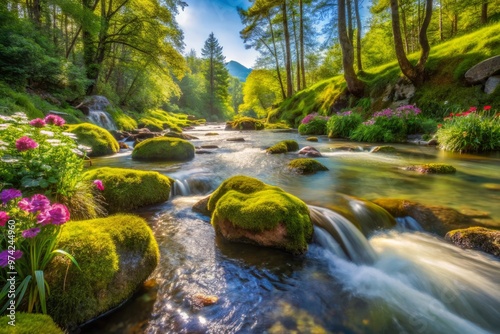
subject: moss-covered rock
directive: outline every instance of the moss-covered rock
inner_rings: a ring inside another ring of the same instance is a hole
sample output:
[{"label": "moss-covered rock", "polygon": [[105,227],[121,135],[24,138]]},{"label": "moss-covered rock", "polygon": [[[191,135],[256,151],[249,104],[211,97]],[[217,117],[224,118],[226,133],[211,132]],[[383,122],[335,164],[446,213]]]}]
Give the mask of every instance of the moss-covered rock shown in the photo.
[{"label": "moss-covered rock", "polygon": [[297,173],[302,174],[313,174],[319,171],[326,171],[329,169],[328,168],[319,162],[313,159],[307,158],[298,158],[300,159],[295,159],[289,162],[288,167],[290,169]]},{"label": "moss-covered rock", "polygon": [[376,146],[369,152],[374,153],[395,153],[398,151],[392,146]]},{"label": "moss-covered rock", "polygon": [[264,122],[254,118],[248,117],[241,117],[231,122],[227,122],[225,130],[263,130],[265,126],[264,127]]},{"label": "moss-covered rock", "polygon": [[318,142],[318,138],[316,137],[308,137],[307,136],[306,141],[314,142]]},{"label": "moss-covered rock", "polygon": [[451,231],[446,234],[445,238],[461,248],[480,250],[498,257],[500,257],[500,231],[481,227],[471,227],[466,229],[460,229]]},{"label": "moss-covered rock", "polygon": [[266,150],[267,153],[272,154],[277,154],[291,152],[296,151],[300,148],[299,147],[298,143],[294,140],[284,140],[270,147]]},{"label": "moss-covered rock", "polygon": [[38,314],[30,313],[18,313],[18,311],[15,315],[15,326],[8,325],[11,319],[6,316],[2,316],[0,319],[0,334],[47,334],[63,334],[64,332],[57,326],[49,315]]},{"label": "moss-covered rock", "polygon": [[452,166],[447,164],[431,163],[429,164],[425,164],[406,167],[405,169],[411,171],[415,171],[424,174],[452,174],[456,172],[456,169]]},{"label": "moss-covered rock", "polygon": [[46,270],[46,277],[51,289],[51,294],[47,301],[48,312],[57,323],[65,327],[77,325],[92,319],[119,305],[133,294],[141,283],[145,281],[157,265],[159,258],[159,249],[152,232],[145,220],[139,217],[131,215],[117,215],[106,218],[67,223],[59,239],[57,248],[66,250],[75,257],[81,269],[75,268],[66,257],[58,256],[51,262]]},{"label": "moss-covered rock", "polygon": [[454,229],[467,228],[471,226],[483,225],[472,217],[463,214],[454,209],[440,206],[426,205],[412,201],[400,199],[376,199],[371,202],[373,202],[386,210],[394,217],[404,217],[409,216],[416,220],[421,225],[424,230],[435,233],[444,237],[447,232]]},{"label": "moss-covered rock", "polygon": [[264,246],[282,249],[295,254],[302,253],[307,250],[307,244],[311,240],[313,229],[309,214],[309,210],[306,204],[296,197],[285,192],[280,188],[264,184],[259,180],[244,176],[235,176],[225,181],[211,196],[208,205],[209,210],[213,210],[212,221],[216,233],[231,241],[252,243]]},{"label": "moss-covered rock", "polygon": [[87,155],[94,157],[103,156],[113,154],[119,152],[119,144],[109,131],[96,125],[89,123],[81,123],[83,124],[71,125],[67,126],[68,131],[74,133],[78,139],[78,143],[92,148],[92,151]]},{"label": "moss-covered rock", "polygon": [[148,139],[136,145],[132,153],[132,159],[136,160],[151,161],[186,161],[194,158],[195,148],[191,143],[183,139],[166,137],[157,137]]},{"label": "moss-covered rock", "polygon": [[107,209],[109,213],[124,212],[129,212],[133,210],[144,206],[162,203],[168,200],[173,180],[157,172],[151,171],[143,171],[118,168],[104,167],[91,170],[85,173],[85,178],[89,180],[101,180],[104,186],[103,195],[107,204]]}]

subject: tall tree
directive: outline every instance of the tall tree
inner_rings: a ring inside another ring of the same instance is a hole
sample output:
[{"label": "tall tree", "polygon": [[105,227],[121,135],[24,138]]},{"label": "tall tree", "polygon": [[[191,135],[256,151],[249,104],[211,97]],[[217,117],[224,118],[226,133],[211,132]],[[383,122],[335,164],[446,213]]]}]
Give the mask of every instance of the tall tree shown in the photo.
[{"label": "tall tree", "polygon": [[292,60],[291,53],[290,36],[288,22],[287,4],[287,0],[283,0],[281,6],[281,12],[283,23],[283,28],[285,47],[285,64],[287,85],[286,86],[286,96],[290,98],[293,94],[292,68]]},{"label": "tall tree", "polygon": [[229,80],[229,73],[225,66],[225,57],[222,52],[223,48],[219,43],[212,31],[206,41],[202,50],[202,55],[205,60],[205,78],[207,82],[207,107],[209,114],[213,120],[218,120],[222,119],[227,108]]},{"label": "tall tree", "polygon": [[401,34],[399,10],[398,0],[391,0],[390,2],[393,32],[396,55],[402,72],[414,85],[419,86],[424,82],[425,74],[425,67],[430,51],[430,45],[427,36],[427,30],[431,20],[432,12],[432,8],[433,0],[426,0],[425,9],[425,15],[419,31],[419,42],[421,49],[421,54],[418,62],[415,66],[409,61],[406,55]]},{"label": "tall tree", "polygon": [[348,91],[355,96],[362,96],[364,91],[364,83],[358,78],[354,68],[354,50],[352,41],[349,37],[346,19],[346,0],[338,0],[338,14],[337,27],[339,40],[342,50],[342,56],[344,72],[344,77],[346,81]]}]

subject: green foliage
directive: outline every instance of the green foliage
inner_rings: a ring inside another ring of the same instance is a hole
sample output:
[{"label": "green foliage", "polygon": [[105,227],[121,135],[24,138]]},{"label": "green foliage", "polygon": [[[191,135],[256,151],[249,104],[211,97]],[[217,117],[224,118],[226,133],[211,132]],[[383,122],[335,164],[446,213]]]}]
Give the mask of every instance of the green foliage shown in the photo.
[{"label": "green foliage", "polygon": [[438,139],[440,148],[448,151],[465,153],[466,152],[474,152],[493,151],[500,150],[500,117],[489,112],[484,112],[478,113],[469,111],[469,112],[462,113],[447,117],[437,132]]},{"label": "green foliage", "polygon": [[326,125],[328,137],[331,138],[349,138],[353,130],[357,128],[362,122],[362,118],[359,114],[349,111],[341,113],[338,113],[331,116]]},{"label": "green foliage", "polygon": [[64,332],[56,325],[51,317],[47,315],[39,314],[16,312],[15,319],[15,328],[7,324],[11,320],[6,316],[2,316],[0,319],[0,334],[31,334],[35,333],[40,334],[63,334]]},{"label": "green foliage", "polygon": [[268,148],[266,151],[269,154],[278,154],[296,151],[300,148],[297,142],[293,140],[284,140]]},{"label": "green foliage", "polygon": [[298,128],[299,133],[302,135],[325,135],[327,130],[326,129],[327,121],[328,120],[322,117],[316,117],[312,119],[312,120],[305,124],[300,124]]},{"label": "green foliage", "polygon": [[5,115],[11,115],[15,113],[20,112],[24,113],[31,119],[39,117],[43,119],[44,115],[40,110],[38,110],[32,102],[28,95],[24,93],[16,91],[8,86],[8,85],[0,81],[0,112]]},{"label": "green foliage", "polygon": [[288,124],[284,122],[272,123],[267,123],[267,122],[264,125],[266,130],[267,129],[290,129],[289,125]]},{"label": "green foliage", "polygon": [[313,174],[319,171],[326,171],[329,169],[315,159],[305,158],[298,158],[300,159],[295,159],[289,162],[288,167],[290,169],[297,173],[302,174]]},{"label": "green foliage", "polygon": [[68,251],[78,259],[81,271],[74,266],[68,267],[68,261],[58,258],[51,262],[48,269],[47,278],[51,287],[51,295],[48,301],[48,311],[57,323],[65,327],[80,324],[91,319],[117,306],[132,295],[139,285],[147,278],[157,265],[159,258],[159,251],[157,243],[150,228],[144,219],[131,215],[117,215],[106,218],[68,223],[62,233],[57,246]]},{"label": "green foliage", "polygon": [[306,204],[296,197],[285,192],[280,188],[267,185],[256,179],[244,176],[237,176],[224,181],[211,197],[208,204],[209,210],[214,209],[212,220],[215,229],[218,230],[218,223],[227,220],[237,227],[254,232],[260,232],[274,229],[280,224],[284,224],[287,233],[285,245],[274,245],[293,253],[302,253],[307,250],[307,245],[311,238],[313,229],[309,216],[309,211]]},{"label": "green foliage", "polygon": [[93,124],[89,123],[81,123],[83,124],[71,125],[68,126],[68,131],[76,135],[79,143],[83,145],[87,146],[91,148],[91,152],[88,153],[89,156],[95,157],[113,154],[119,152],[119,145],[115,138],[105,129]]},{"label": "green foliage", "polygon": [[267,117],[269,111],[272,106],[282,101],[282,95],[280,86],[271,70],[260,70],[253,70],[247,78],[243,90],[243,102],[238,112],[245,115],[254,114],[258,117]]},{"label": "green foliage", "polygon": [[378,125],[372,125],[360,124],[355,130],[351,132],[350,139],[355,141],[366,142],[392,142],[394,138],[391,134],[386,132],[386,131],[382,126]]},{"label": "green foliage", "polygon": [[183,139],[167,137],[157,137],[145,140],[135,146],[132,155],[132,159],[136,160],[151,161],[186,161],[194,158],[195,150],[194,146],[189,142]]},{"label": "green foliage", "polygon": [[[74,194],[78,184],[82,180],[81,175],[83,167],[83,161],[75,153],[77,146],[70,134],[64,133],[60,127],[53,125],[47,125],[43,128],[39,128],[26,124],[27,118],[23,113],[2,119],[5,123],[0,131],[0,176],[3,185],[19,189],[29,194],[41,192],[59,201],[65,197],[70,197]],[[38,145],[36,148],[20,151],[15,144],[23,137],[29,137]]]},{"label": "green foliage", "polygon": [[102,194],[107,205],[107,209],[109,213],[126,212],[130,212],[138,208],[149,205],[163,203],[169,199],[170,191],[173,180],[157,172],[105,167],[91,170],[85,173],[84,177],[89,181],[96,180],[101,180],[104,186]]}]

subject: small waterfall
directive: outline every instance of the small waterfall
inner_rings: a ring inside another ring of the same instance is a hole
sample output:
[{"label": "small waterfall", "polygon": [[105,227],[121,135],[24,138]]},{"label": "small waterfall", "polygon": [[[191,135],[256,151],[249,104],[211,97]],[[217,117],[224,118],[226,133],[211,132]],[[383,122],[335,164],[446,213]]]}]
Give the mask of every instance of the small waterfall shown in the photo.
[{"label": "small waterfall", "polygon": [[405,216],[407,217],[400,217],[396,218],[397,225],[397,229],[401,231],[416,231],[423,232],[424,230],[418,222],[413,218],[409,216]]},{"label": "small waterfall", "polygon": [[212,174],[202,174],[186,175],[181,173],[181,175],[178,175],[176,179],[172,188],[172,196],[186,196],[201,195],[205,195],[214,190],[217,185]]},{"label": "small waterfall", "polygon": [[91,122],[95,124],[108,130],[117,130],[117,127],[113,119],[110,114],[105,110],[110,104],[109,100],[105,97],[96,95],[89,98],[85,103],[89,109],[89,113],[88,117]]},{"label": "small waterfall", "polygon": [[117,130],[117,127],[114,121],[109,113],[105,111],[95,110],[90,110],[89,113],[89,119],[92,123],[97,125],[108,130]]},{"label": "small waterfall", "polygon": [[341,256],[339,257],[347,258],[358,264],[367,263],[373,263],[377,257],[373,249],[364,236],[351,222],[341,215],[328,209],[314,206],[309,206],[311,219],[316,228],[324,230],[317,235],[315,235],[315,239],[320,245],[329,250],[334,254]]}]

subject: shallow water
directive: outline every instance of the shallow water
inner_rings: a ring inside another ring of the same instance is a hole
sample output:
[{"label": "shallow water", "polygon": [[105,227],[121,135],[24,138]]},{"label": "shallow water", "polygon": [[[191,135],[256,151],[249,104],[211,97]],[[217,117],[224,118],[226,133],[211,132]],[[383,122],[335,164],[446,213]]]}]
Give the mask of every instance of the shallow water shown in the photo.
[{"label": "shallow water", "polygon": [[[430,204],[485,211],[494,219],[500,220],[500,193],[485,188],[483,184],[500,182],[500,154],[481,156],[447,154],[430,147],[395,145],[400,153],[394,155],[369,153],[371,145],[321,139],[319,143],[310,143],[297,133],[251,132],[228,132],[213,124],[187,133],[200,137],[193,145],[218,145],[213,154],[197,155],[193,161],[182,163],[141,163],[130,160],[130,152],[94,160],[94,166],[116,166],[158,171],[178,180],[175,198],[166,203],[137,212],[148,220],[160,245],[161,260],[151,279],[142,290],[120,309],[84,328],[83,333],[249,333],[329,332],[356,333],[467,333],[498,332],[500,327],[500,262],[479,252],[461,250],[432,235],[418,231],[415,222],[400,222],[400,228],[374,234],[356,246],[361,254],[370,253],[369,261],[353,261],[335,249],[336,241],[327,234],[316,231],[315,242],[303,257],[295,257],[279,251],[247,245],[227,243],[216,237],[207,217],[192,212],[191,206],[230,176],[240,174],[256,177],[268,183],[279,186],[309,203],[321,206],[339,202],[339,193],[370,199],[382,197],[403,198]],[[296,154],[266,156],[264,149],[282,139],[296,139],[301,147],[312,144],[326,156],[319,160],[331,170],[310,176],[291,175],[285,166]],[[459,171],[454,175],[420,175],[398,169],[407,165],[428,162],[443,162],[453,164]],[[204,307],[198,306],[193,296],[197,294],[219,297],[216,304]],[[229,137],[244,137],[246,142],[226,142]],[[203,136],[207,131],[218,132],[220,136]],[[342,145],[352,147],[352,151],[341,150]]]}]

